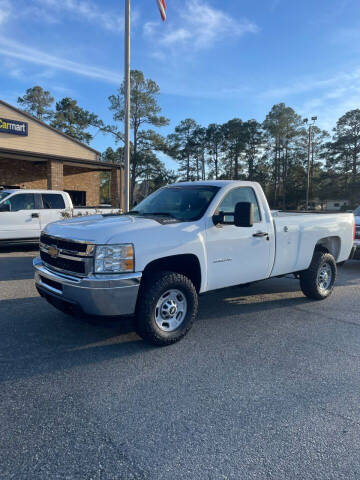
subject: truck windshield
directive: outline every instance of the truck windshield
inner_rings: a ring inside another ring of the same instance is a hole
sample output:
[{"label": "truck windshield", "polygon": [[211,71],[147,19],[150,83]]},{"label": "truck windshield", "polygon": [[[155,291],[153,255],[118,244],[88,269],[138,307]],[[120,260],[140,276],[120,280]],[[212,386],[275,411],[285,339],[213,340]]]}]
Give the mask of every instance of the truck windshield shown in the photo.
[{"label": "truck windshield", "polygon": [[356,216],[360,216],[360,206],[356,208],[354,212],[355,217]]},{"label": "truck windshield", "polygon": [[0,190],[0,202],[6,198],[9,194],[9,192],[1,192]]},{"label": "truck windshield", "polygon": [[168,216],[176,219],[180,221],[194,221],[201,218],[219,189],[219,187],[213,186],[206,186],[174,186],[166,187],[156,191],[141,202],[129,213],[144,216]]}]

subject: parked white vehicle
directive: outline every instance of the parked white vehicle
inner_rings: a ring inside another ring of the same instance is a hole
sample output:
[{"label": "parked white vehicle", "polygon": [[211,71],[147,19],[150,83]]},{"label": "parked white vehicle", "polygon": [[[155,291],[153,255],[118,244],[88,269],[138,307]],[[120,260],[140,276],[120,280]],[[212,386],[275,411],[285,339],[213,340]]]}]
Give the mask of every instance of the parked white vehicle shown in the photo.
[{"label": "parked white vehicle", "polygon": [[253,182],[227,181],[207,181],[209,182],[180,183],[160,189],[141,202],[135,210],[120,216],[99,216],[73,219],[48,225],[42,235],[40,246],[41,258],[34,260],[36,286],[40,294],[56,307],[69,313],[83,312],[94,315],[116,316],[136,313],[137,332],[146,340],[159,345],[170,344],[182,338],[191,327],[198,310],[198,294],[239,284],[244,284],[292,273],[300,280],[301,289],[308,297],[321,300],[329,296],[333,290],[337,271],[336,264],[348,259],[353,246],[354,214],[289,214],[277,212],[277,216],[273,218],[261,186]]},{"label": "parked white vehicle", "polygon": [[75,208],[68,193],[60,191],[38,190],[25,190],[17,189],[15,190],[0,190],[0,245],[11,243],[30,243],[39,241],[40,233],[46,226],[49,223],[60,220],[65,216],[69,217],[81,215],[86,215],[98,213],[109,213],[119,211],[115,209],[85,207]]}]

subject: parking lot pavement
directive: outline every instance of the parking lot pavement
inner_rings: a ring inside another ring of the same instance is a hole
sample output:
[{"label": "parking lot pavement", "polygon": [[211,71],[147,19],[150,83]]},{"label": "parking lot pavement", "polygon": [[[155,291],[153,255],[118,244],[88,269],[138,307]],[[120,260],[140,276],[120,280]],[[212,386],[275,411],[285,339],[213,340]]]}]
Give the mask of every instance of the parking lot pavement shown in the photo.
[{"label": "parking lot pavement", "polygon": [[233,288],[201,296],[200,316],[189,335],[178,344],[161,349],[146,345],[134,334],[132,320],[102,321],[74,319],[55,310],[36,294],[33,284],[31,262],[36,252],[18,249],[14,252],[0,250],[0,410],[0,479],[117,479],[191,480],[250,479],[360,479],[360,262],[350,262],[339,270],[338,286],[333,296],[324,302],[309,301],[299,292],[297,280],[276,279],[246,288]]}]

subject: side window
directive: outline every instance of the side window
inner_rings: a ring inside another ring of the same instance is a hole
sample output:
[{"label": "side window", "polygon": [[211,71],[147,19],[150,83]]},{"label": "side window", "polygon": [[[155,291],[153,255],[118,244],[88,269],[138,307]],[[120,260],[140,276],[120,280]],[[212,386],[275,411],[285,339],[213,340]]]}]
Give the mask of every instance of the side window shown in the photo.
[{"label": "side window", "polygon": [[14,212],[22,210],[33,210],[36,208],[35,205],[35,198],[34,194],[17,194],[10,198],[9,199],[8,201],[10,205],[10,212]]},{"label": "side window", "polygon": [[42,194],[43,208],[46,209],[65,209],[65,204],[62,195],[58,194]]},{"label": "side window", "polygon": [[261,220],[261,216],[259,207],[257,199],[254,190],[250,187],[240,187],[234,189],[230,191],[222,201],[219,206],[217,210],[225,213],[224,221],[227,223],[233,223],[234,217],[235,205],[239,202],[249,202],[254,204],[254,219],[255,223],[259,223]]}]

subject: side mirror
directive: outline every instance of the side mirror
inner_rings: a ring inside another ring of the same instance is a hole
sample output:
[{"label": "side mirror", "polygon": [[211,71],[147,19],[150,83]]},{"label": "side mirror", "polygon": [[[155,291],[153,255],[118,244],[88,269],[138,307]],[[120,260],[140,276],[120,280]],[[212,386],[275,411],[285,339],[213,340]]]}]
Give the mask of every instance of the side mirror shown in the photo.
[{"label": "side mirror", "polygon": [[3,203],[5,204],[0,205],[0,212],[10,212],[10,204],[7,203]]},{"label": "side mirror", "polygon": [[240,202],[235,205],[234,220],[234,225],[237,227],[252,227],[254,223],[254,204],[249,202]]}]

